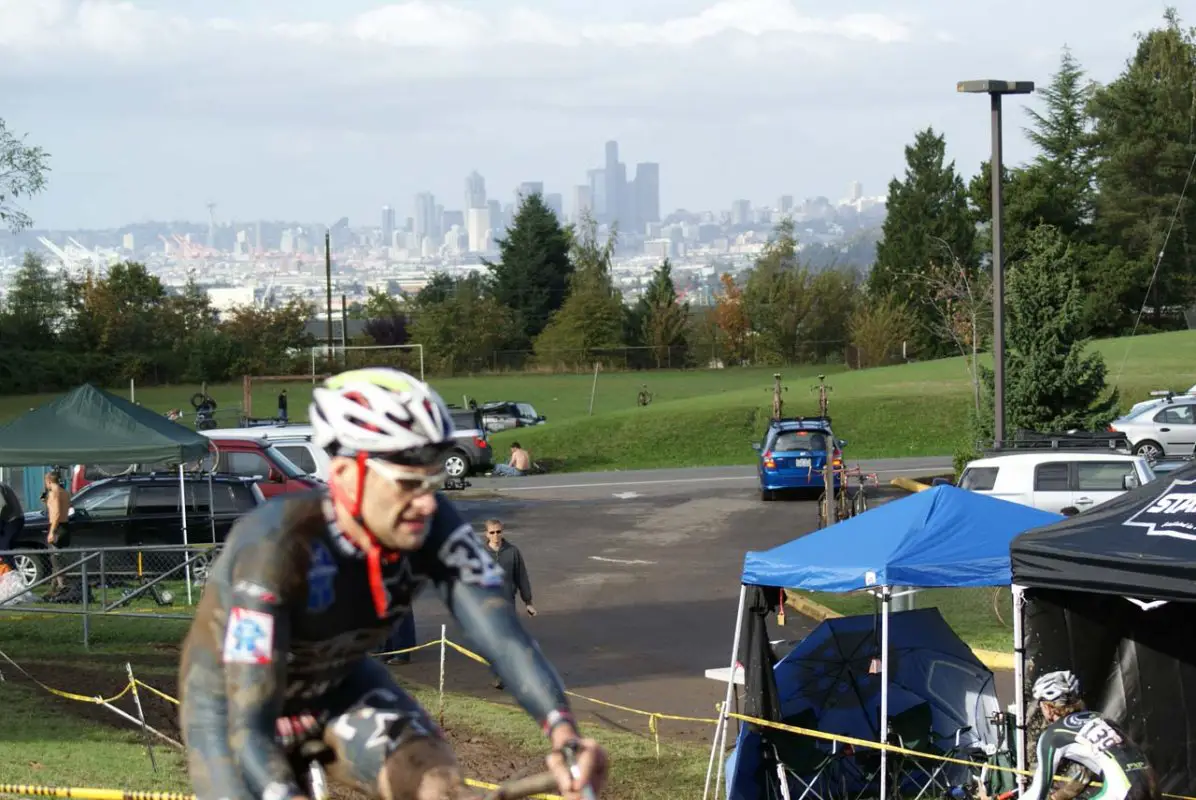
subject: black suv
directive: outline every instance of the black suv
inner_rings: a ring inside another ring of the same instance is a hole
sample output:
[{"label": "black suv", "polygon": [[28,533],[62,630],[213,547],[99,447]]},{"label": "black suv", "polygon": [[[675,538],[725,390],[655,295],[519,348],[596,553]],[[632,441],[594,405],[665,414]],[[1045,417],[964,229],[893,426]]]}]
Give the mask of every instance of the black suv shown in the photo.
[{"label": "black suv", "polygon": [[[179,478],[176,472],[143,475],[123,475],[89,484],[72,497],[69,521],[70,534],[69,549],[87,548],[177,545],[183,545]],[[222,543],[236,519],[266,501],[253,479],[222,475],[207,475],[194,473],[185,475],[183,482],[186,494],[188,539],[191,544]],[[48,518],[43,510],[24,514],[25,524],[20,534],[10,546],[15,550],[46,547]],[[18,570],[28,582],[48,575],[46,560],[16,555]]]},{"label": "black suv", "polygon": [[482,412],[476,409],[468,409],[450,405],[450,411],[455,429],[454,435],[456,446],[445,461],[445,470],[451,478],[463,478],[471,474],[488,470],[492,465],[492,449],[482,422]]},{"label": "black suv", "polygon": [[480,408],[485,428],[488,432],[497,432],[520,427],[530,427],[546,423],[546,417],[537,413],[534,407],[527,402],[501,401],[483,403]]}]

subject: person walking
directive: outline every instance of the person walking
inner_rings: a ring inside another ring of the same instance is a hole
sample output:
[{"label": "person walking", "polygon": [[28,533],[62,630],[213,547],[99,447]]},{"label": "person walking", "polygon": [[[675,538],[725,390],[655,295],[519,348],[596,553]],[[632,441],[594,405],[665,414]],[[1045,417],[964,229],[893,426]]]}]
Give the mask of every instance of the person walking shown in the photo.
[{"label": "person walking", "polygon": [[[528,615],[534,617],[537,612],[532,602],[532,591],[524,560],[519,549],[505,538],[504,524],[495,517],[485,520],[486,547],[491,551],[492,556],[502,569],[504,578],[504,593],[514,605],[516,593],[524,602]],[[495,678],[494,685],[496,689],[504,689],[502,680]]]},{"label": "person walking", "polygon": [[17,537],[24,527],[24,515],[20,501],[16,493],[9,484],[0,481],[0,561],[14,571],[16,567],[14,557],[3,552],[11,549]]},{"label": "person walking", "polygon": [[[68,521],[70,504],[70,496],[60,483],[56,472],[46,472],[44,480],[45,496],[49,526],[47,537],[47,545],[51,552],[51,568],[55,573],[63,569],[65,560],[59,551],[70,546],[70,534]],[[54,587],[47,597],[53,597],[66,591],[65,574],[58,574],[54,580]]]}]

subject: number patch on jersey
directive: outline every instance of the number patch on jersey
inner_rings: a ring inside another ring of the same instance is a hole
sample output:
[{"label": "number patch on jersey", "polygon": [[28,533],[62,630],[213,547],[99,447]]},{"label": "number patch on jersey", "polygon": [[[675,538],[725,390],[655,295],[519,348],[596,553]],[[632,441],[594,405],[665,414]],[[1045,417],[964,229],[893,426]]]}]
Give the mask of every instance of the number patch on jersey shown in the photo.
[{"label": "number patch on jersey", "polygon": [[1105,720],[1098,717],[1086,722],[1076,735],[1078,739],[1088,744],[1098,752],[1103,752],[1113,747],[1120,745],[1123,741],[1121,737]]},{"label": "number patch on jersey", "polygon": [[485,551],[484,547],[478,540],[471,526],[466,524],[455,530],[442,545],[438,553],[439,559],[446,565],[456,571],[461,581],[468,584],[490,587],[501,586],[503,579],[502,568]]},{"label": "number patch on jersey", "polygon": [[274,618],[269,614],[239,607],[230,608],[223,649],[223,662],[247,664],[264,665],[272,663],[274,639]]}]

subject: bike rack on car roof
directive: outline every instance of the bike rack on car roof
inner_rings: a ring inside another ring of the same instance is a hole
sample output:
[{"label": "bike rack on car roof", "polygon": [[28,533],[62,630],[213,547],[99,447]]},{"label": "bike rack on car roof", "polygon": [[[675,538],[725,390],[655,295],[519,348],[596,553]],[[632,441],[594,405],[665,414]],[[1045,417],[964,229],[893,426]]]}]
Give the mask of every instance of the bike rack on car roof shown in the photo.
[{"label": "bike rack on car roof", "polygon": [[811,422],[825,425],[829,427],[832,421],[830,416],[795,416],[793,417],[783,417],[779,419],[771,420],[771,422],[778,423],[796,422],[801,423]]},{"label": "bike rack on car roof", "polygon": [[978,442],[978,448],[988,455],[1040,450],[1069,451],[1091,451],[1108,450],[1121,453],[1129,453],[1130,445],[1127,435],[1121,432],[1088,432],[1044,433],[1028,430],[1019,430],[1013,439],[1001,440],[995,443]]}]

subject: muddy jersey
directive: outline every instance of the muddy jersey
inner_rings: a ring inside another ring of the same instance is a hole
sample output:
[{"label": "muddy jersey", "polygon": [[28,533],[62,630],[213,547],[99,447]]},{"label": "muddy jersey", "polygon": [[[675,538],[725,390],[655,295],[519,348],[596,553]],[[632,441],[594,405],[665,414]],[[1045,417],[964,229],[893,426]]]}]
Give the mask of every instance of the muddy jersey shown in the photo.
[{"label": "muddy jersey", "polygon": [[1125,735],[1117,725],[1093,711],[1082,711],[1068,715],[1048,726],[1039,737],[1037,748],[1038,763],[1032,784],[1023,796],[1023,800],[1046,800],[1052,788],[1052,779],[1065,759],[1079,765],[1093,776],[1100,776],[1103,786],[1098,796],[1104,800],[1115,800],[1131,796],[1148,796],[1153,783],[1149,767],[1143,754]]},{"label": "muddy jersey", "polygon": [[443,495],[425,541],[418,550],[392,554],[381,563],[381,587],[371,583],[367,555],[336,529],[325,490],[280,496],[237,521],[221,554],[215,561],[183,649],[180,676],[181,721],[191,747],[203,749],[209,740],[235,756],[223,768],[239,770],[251,791],[260,796],[268,787],[293,786],[294,780],[277,727],[279,721],[321,715],[322,704],[385,639],[425,585],[436,589],[474,647],[487,659],[523,708],[547,730],[570,715],[561,680],[517,620],[515,609],[502,592],[503,574],[471,527]]}]

